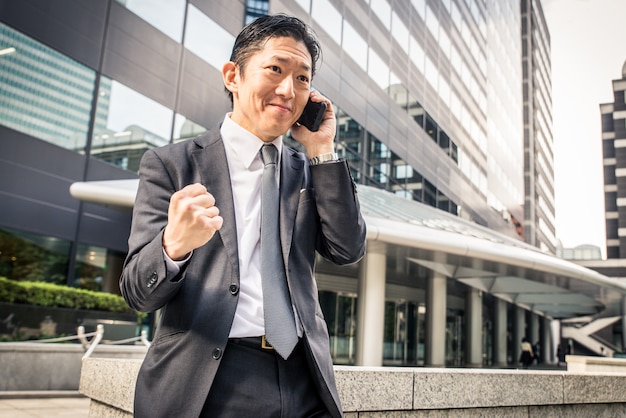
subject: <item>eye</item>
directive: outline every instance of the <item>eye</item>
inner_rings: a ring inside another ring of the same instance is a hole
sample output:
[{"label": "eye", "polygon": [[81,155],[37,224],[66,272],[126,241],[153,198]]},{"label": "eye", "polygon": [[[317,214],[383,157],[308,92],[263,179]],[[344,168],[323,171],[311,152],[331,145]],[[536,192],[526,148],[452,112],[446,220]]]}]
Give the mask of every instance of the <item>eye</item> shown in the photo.
[{"label": "eye", "polygon": [[303,82],[306,83],[310,82],[309,81],[309,80],[308,76],[303,75],[299,75],[301,76],[298,76],[298,79]]},{"label": "eye", "polygon": [[280,73],[281,71],[280,67],[276,66],[277,65],[273,65],[269,67],[271,71]]}]

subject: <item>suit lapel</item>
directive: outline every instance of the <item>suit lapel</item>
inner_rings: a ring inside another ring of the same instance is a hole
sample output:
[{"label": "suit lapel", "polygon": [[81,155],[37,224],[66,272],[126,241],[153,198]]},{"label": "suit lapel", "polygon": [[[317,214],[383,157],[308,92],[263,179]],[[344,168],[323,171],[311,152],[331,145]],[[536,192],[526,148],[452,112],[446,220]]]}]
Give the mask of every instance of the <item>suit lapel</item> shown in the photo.
[{"label": "suit lapel", "polygon": [[281,162],[280,223],[281,244],[283,253],[283,258],[286,266],[292,242],[293,232],[302,181],[304,162],[294,150],[284,146]]},{"label": "suit lapel", "polygon": [[239,279],[238,251],[237,244],[236,223],[233,196],[228,165],[223,142],[218,129],[214,129],[207,134],[194,140],[199,147],[192,152],[192,158],[196,169],[201,177],[202,183],[213,196],[224,220],[222,227],[218,232],[225,247],[233,268]]}]

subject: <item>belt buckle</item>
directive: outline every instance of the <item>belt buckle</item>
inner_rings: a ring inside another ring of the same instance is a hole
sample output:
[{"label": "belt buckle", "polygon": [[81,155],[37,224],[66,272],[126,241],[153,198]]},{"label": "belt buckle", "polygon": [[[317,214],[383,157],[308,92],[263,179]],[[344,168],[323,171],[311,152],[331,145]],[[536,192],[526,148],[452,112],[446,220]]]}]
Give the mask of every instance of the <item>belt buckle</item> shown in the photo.
[{"label": "belt buckle", "polygon": [[274,350],[274,349],[271,344],[268,343],[264,334],[262,337],[261,346],[261,348],[268,350]]}]

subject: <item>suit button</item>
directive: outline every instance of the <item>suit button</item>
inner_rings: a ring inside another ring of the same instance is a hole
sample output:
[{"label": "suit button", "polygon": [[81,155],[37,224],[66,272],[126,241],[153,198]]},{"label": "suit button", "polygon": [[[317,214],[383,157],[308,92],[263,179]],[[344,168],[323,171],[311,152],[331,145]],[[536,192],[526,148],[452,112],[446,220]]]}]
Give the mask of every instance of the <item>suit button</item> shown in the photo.
[{"label": "suit button", "polygon": [[238,286],[235,284],[231,284],[229,288],[230,293],[233,295],[237,295],[239,291],[239,286]]},{"label": "suit button", "polygon": [[222,350],[219,348],[215,348],[212,353],[212,358],[216,360],[220,359],[222,355]]},{"label": "suit button", "polygon": [[157,272],[155,270],[148,279],[147,284],[146,282],[147,287],[151,287],[157,282],[158,276]]}]

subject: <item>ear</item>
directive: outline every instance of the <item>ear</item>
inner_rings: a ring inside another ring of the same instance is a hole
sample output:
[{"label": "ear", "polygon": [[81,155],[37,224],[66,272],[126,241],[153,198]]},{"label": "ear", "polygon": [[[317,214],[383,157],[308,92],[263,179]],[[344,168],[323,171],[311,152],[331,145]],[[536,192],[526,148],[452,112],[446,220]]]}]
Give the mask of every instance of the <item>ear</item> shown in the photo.
[{"label": "ear", "polygon": [[238,80],[238,69],[236,64],[231,61],[227,61],[223,66],[222,71],[223,81],[225,86],[227,90],[234,94],[237,92]]}]

